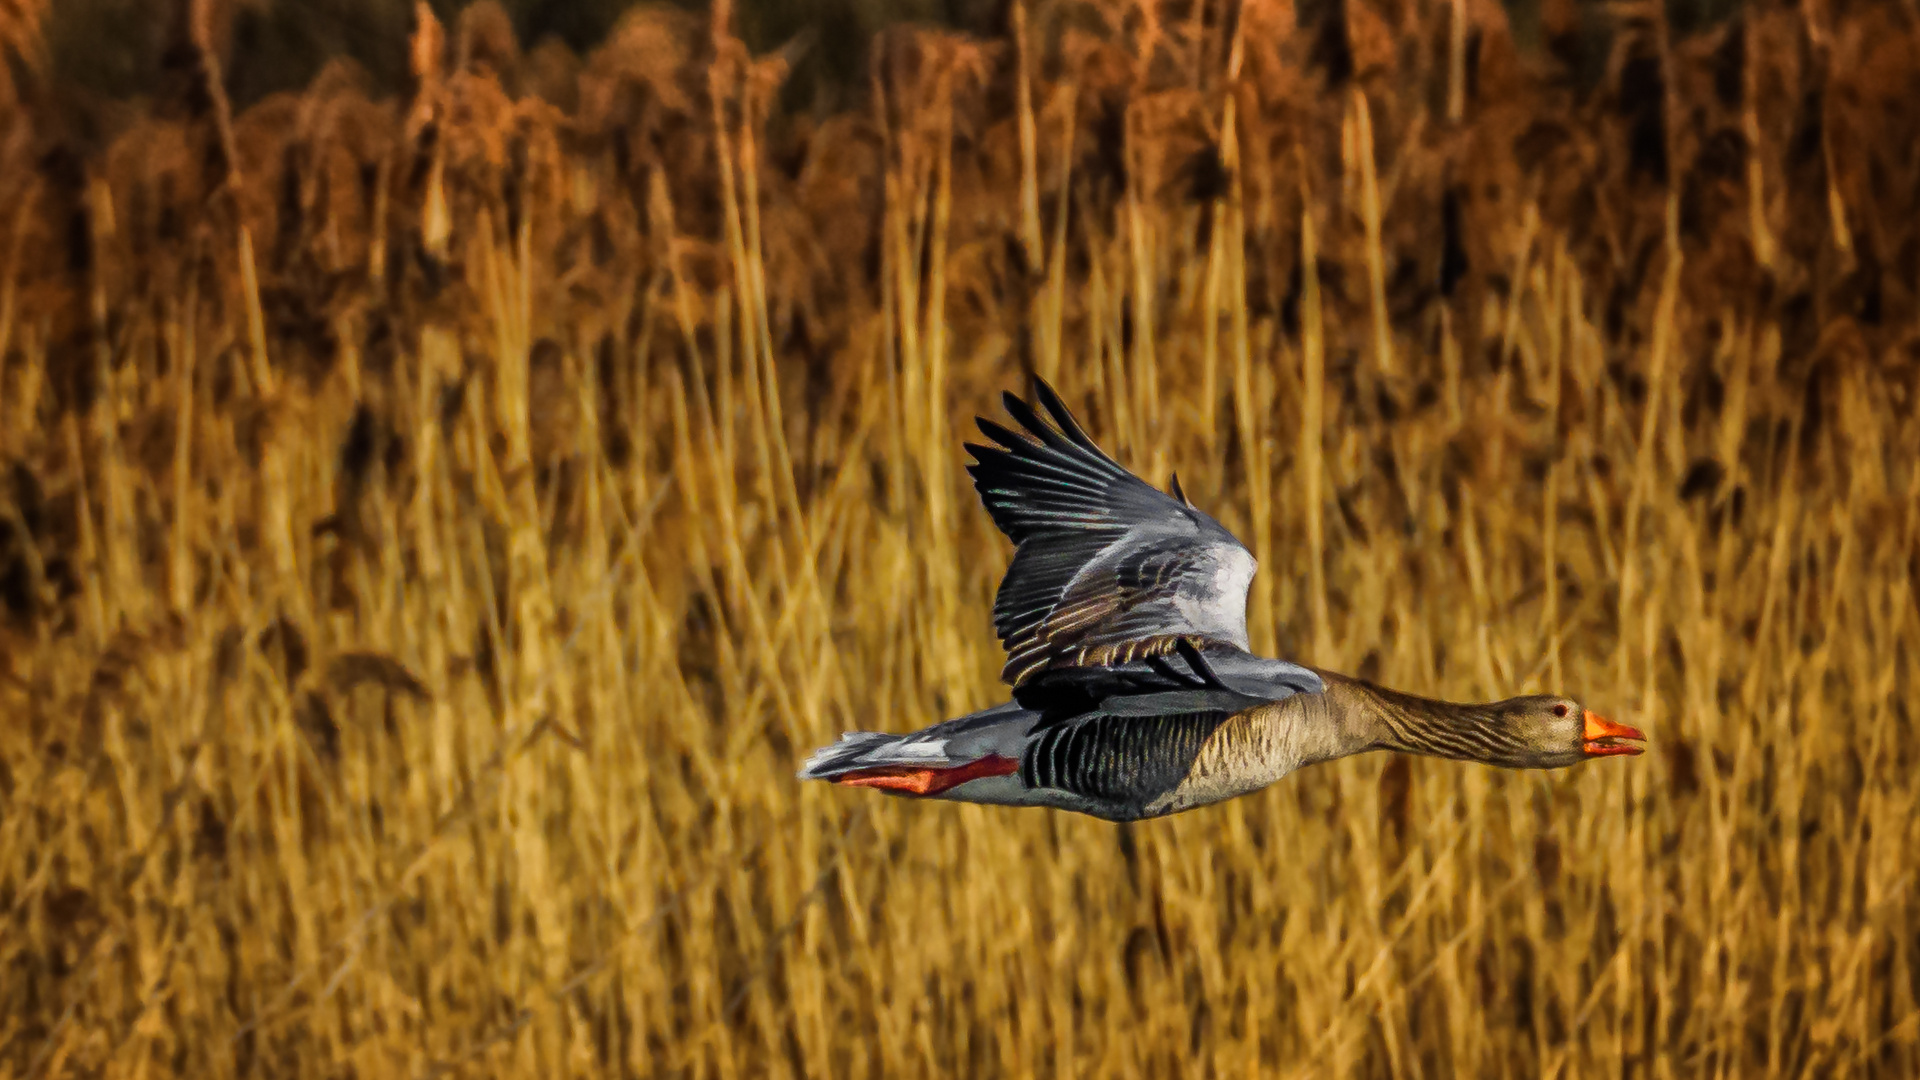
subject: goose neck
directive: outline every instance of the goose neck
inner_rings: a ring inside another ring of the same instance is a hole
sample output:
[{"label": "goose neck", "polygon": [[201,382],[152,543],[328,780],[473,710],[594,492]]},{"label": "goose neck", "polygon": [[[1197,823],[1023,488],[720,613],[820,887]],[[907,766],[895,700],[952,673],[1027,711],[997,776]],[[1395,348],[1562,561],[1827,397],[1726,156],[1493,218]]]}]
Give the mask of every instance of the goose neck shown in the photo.
[{"label": "goose neck", "polygon": [[1497,762],[1508,756],[1506,732],[1498,711],[1489,705],[1455,703],[1389,690],[1365,681],[1322,673],[1327,683],[1329,704],[1345,742],[1353,746],[1354,750],[1379,749],[1470,761]]}]

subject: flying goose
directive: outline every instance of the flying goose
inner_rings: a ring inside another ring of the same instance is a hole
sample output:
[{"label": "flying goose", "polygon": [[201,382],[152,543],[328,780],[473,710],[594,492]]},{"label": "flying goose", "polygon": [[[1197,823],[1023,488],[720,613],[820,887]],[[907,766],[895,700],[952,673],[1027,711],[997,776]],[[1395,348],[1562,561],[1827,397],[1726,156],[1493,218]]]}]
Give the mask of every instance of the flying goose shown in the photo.
[{"label": "flying goose", "polygon": [[1003,402],[1025,435],[981,417],[976,423],[993,445],[969,445],[973,482],[994,522],[1016,545],[995,600],[993,624],[1009,656],[1002,673],[1014,700],[905,735],[852,731],[807,759],[798,776],[907,795],[989,804],[1054,807],[1116,821],[1162,816],[1251,793],[1304,766],[1371,750],[1392,750],[1514,768],[1560,769],[1594,757],[1640,754],[1641,731],[1606,719],[1566,697],[1529,695],[1486,704],[1457,704],[1388,690],[1359,679],[1250,653],[1244,611],[1256,560],[1230,532],[1186,498],[1175,476],[1167,493],[1156,490],[1099,450],[1049,385],[1036,379],[1035,399],[1053,423],[1010,392]]}]

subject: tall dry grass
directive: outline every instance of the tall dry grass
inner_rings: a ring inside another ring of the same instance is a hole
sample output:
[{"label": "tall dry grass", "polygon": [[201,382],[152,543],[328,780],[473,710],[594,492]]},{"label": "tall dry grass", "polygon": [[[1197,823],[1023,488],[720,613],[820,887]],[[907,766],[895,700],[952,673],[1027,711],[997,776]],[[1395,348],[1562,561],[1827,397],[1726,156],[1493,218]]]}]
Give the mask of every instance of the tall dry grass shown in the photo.
[{"label": "tall dry grass", "polygon": [[[1757,10],[1706,40],[1638,24],[1595,94],[1515,56],[1496,5],[1347,2],[1338,22],[1299,30],[1284,5],[1019,8],[1004,42],[897,31],[876,42],[871,108],[817,122],[769,115],[782,72],[715,27],[643,11],[575,72],[465,25],[423,28],[409,100],[369,101],[345,67],[242,113],[161,111],[96,151],[28,112],[0,121],[0,459],[0,1067],[7,1075],[1906,1076],[1920,1072],[1920,904],[1914,890],[1918,471],[1916,28],[1897,5]],[[1068,815],[886,800],[792,779],[798,757],[846,727],[903,730],[1001,698],[986,612],[1007,552],[963,483],[964,422],[1032,369],[1058,382],[1108,448],[1157,482],[1171,469],[1259,555],[1250,621],[1256,646],[1420,692],[1481,699],[1555,687],[1653,734],[1646,758],[1546,775],[1372,756],[1313,769],[1239,802],[1125,829]]]}]

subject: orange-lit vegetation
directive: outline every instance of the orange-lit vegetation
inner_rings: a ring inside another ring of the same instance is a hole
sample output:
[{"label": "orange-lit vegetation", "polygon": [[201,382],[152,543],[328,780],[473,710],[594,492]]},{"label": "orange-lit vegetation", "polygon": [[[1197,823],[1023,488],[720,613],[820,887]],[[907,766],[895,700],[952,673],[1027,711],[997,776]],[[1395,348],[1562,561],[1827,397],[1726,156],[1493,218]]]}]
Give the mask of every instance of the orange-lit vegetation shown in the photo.
[{"label": "orange-lit vegetation", "polygon": [[[24,109],[0,119],[0,1068],[5,1075],[1722,1076],[1920,1074],[1915,575],[1920,572],[1919,32],[1898,4],[1762,6],[1708,36],[1678,40],[1631,8],[1610,74],[1589,94],[1513,50],[1496,4],[1346,1],[1343,22],[1300,30],[1288,4],[1243,5],[1038,5],[994,43],[897,30],[875,42],[871,106],[843,116],[769,119],[782,68],[689,17],[641,11],[587,59],[519,47],[487,11],[416,37],[417,90],[404,102],[370,102],[345,67],[231,117],[189,103],[93,146]],[[1255,646],[1427,694],[1480,699],[1558,688],[1652,734],[1646,758],[1545,775],[1371,756],[1310,770],[1250,799],[1128,828],[1046,812],[913,804],[793,780],[798,758],[847,727],[909,728],[1000,698],[989,599],[1008,552],[964,484],[964,422],[1032,369],[1055,381],[1111,450],[1157,483],[1171,470],[1261,558],[1251,612]]]}]

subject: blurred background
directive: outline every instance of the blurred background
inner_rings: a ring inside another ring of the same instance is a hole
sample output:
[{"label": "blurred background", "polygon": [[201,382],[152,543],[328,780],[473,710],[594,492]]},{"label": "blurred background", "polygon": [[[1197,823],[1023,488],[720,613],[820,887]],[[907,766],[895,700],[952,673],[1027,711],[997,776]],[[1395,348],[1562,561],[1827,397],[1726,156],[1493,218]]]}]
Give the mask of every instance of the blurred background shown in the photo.
[{"label": "blurred background", "polygon": [[[303,88],[328,60],[349,56],[364,68],[377,92],[393,94],[405,90],[407,33],[414,19],[415,0],[212,0],[206,6],[214,38],[221,48],[229,92],[244,105],[272,92]],[[1005,0],[739,0],[731,5],[730,28],[757,54],[797,44],[783,104],[831,111],[866,89],[865,59],[871,38],[888,27],[922,24],[989,38],[1005,34],[1013,4]],[[119,98],[151,93],[182,59],[193,0],[9,0],[14,57],[45,64],[65,88]],[[1584,0],[1513,0],[1504,5],[1514,41],[1524,50],[1558,49],[1589,81],[1598,75],[1622,14],[1621,6]],[[519,42],[532,46],[552,39],[576,52],[589,51],[604,40],[634,0],[497,0],[496,8]],[[1698,33],[1723,21],[1738,8],[1736,0],[1676,0],[1654,7],[1676,34]],[[1300,25],[1317,24],[1334,0],[1304,0],[1294,11]],[[428,7],[441,21],[453,18],[468,0],[429,0]],[[674,6],[692,12],[705,6],[682,0]]]},{"label": "blurred background", "polygon": [[[344,0],[0,0],[0,983],[0,1071],[9,1076],[1910,1076],[1920,1074],[1915,576],[1920,576],[1920,18],[1910,0],[1688,5],[1442,0],[1136,0],[715,6]],[[1053,380],[1105,447],[1156,484],[1171,472],[1257,554],[1249,624],[1256,649],[1455,700],[1559,690],[1652,736],[1645,757],[1543,775],[1373,754],[1310,769],[1250,798],[1131,827],[1054,813],[913,802],[793,780],[799,759],[846,728],[903,731],[1004,699],[989,605],[1009,552],[968,488],[960,442],[1031,374]]]}]

